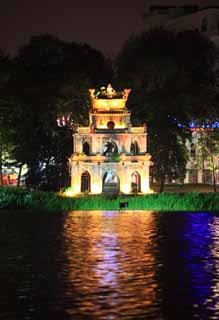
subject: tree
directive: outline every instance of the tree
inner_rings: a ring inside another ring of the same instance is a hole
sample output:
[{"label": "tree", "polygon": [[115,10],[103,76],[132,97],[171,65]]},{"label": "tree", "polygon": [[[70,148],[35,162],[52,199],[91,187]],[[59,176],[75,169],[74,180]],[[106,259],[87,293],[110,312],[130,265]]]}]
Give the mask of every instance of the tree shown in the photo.
[{"label": "tree", "polygon": [[11,120],[11,98],[5,95],[5,88],[7,87],[11,72],[12,68],[12,63],[10,57],[6,55],[2,52],[0,52],[0,67],[1,71],[0,78],[0,186],[2,183],[2,172],[3,168],[7,163],[8,158],[11,154],[12,146],[10,139],[10,135],[13,128],[10,126]]},{"label": "tree", "polygon": [[100,83],[111,80],[112,74],[108,61],[106,61],[102,54],[86,45],[74,43],[67,43],[49,35],[41,35],[30,39],[29,43],[21,48],[14,60],[14,66],[13,71],[8,88],[8,95],[14,98],[13,115],[14,133],[13,138],[15,159],[22,164],[26,164],[28,168],[26,183],[30,186],[45,189],[53,189],[57,190],[65,184],[69,184],[68,164],[68,159],[72,151],[72,146],[71,133],[67,127],[57,127],[57,115],[68,113],[72,115],[72,121],[79,123],[86,122],[85,116],[88,112],[88,88]]},{"label": "tree", "polygon": [[208,129],[206,130],[201,130],[198,132],[197,147],[197,151],[198,163],[200,163],[202,168],[202,174],[204,177],[205,164],[206,160],[208,163],[208,167],[211,171],[213,184],[213,188],[214,192],[217,192],[216,181],[217,183],[216,174],[216,169],[218,169],[217,162],[218,157],[219,153],[219,134],[218,129]]},{"label": "tree", "polygon": [[165,178],[174,179],[181,176],[185,171],[185,166],[187,158],[186,150],[183,146],[186,138],[191,137],[188,129],[190,120],[203,118],[206,114],[213,107],[212,100],[216,93],[214,87],[215,80],[213,68],[216,56],[216,50],[214,46],[208,39],[204,38],[197,32],[192,31],[175,34],[169,31],[159,29],[147,33],[143,33],[131,39],[125,44],[117,58],[116,63],[116,72],[118,85],[123,86],[130,86],[133,90],[128,103],[130,108],[133,112],[134,118],[134,122],[144,121],[148,124],[149,144],[149,151],[152,155],[152,160],[154,163],[154,173],[157,179],[160,183],[160,192],[163,188]]}]

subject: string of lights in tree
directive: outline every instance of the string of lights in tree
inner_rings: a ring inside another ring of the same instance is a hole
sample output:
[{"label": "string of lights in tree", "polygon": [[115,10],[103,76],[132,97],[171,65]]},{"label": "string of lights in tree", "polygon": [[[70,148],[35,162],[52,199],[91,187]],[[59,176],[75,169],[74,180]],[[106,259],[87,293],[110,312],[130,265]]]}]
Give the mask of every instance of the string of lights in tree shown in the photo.
[{"label": "string of lights in tree", "polygon": [[192,130],[209,129],[215,129],[219,128],[219,121],[215,121],[210,123],[202,122],[203,123],[198,123],[194,121],[191,121],[188,125],[188,126],[184,124],[180,123],[176,124],[179,125],[177,126],[183,128],[187,127]]},{"label": "string of lights in tree", "polygon": [[58,119],[56,119],[58,127],[66,127],[72,130],[76,130],[74,129],[78,126],[74,123],[74,121],[72,117],[72,112],[68,112],[66,113],[61,115],[56,118]]}]

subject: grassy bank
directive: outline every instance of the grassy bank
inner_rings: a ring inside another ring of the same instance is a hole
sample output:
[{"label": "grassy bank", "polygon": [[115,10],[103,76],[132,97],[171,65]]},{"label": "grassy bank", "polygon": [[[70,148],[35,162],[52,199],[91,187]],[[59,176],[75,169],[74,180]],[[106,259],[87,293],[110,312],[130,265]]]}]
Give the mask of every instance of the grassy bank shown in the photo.
[{"label": "grassy bank", "polygon": [[49,192],[30,191],[26,189],[8,188],[0,188],[0,209],[21,209],[44,210],[58,211],[81,210],[120,210],[120,203],[124,202],[128,202],[128,208],[124,209],[135,210],[144,210],[167,211],[219,211],[219,193],[200,193],[196,192],[184,193],[168,193],[144,195],[140,195],[120,196],[115,199],[110,199],[102,195],[94,196],[89,195],[76,198],[72,198],[62,197],[55,193]]}]

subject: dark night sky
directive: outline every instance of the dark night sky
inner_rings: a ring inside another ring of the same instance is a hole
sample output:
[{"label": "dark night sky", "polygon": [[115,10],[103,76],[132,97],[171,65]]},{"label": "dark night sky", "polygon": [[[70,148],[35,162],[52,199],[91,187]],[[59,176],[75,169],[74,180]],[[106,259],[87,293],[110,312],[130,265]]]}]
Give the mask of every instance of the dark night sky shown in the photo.
[{"label": "dark night sky", "polygon": [[202,4],[219,5],[219,0],[109,0],[107,1],[99,0],[6,0],[0,0],[0,47],[3,51],[14,54],[18,47],[28,42],[29,36],[45,33],[49,33],[56,36],[61,39],[68,41],[85,42],[89,44],[93,47],[100,50],[107,55],[113,56],[118,52],[124,42],[131,35],[141,30],[143,24],[142,15],[147,9],[147,5],[153,4],[166,5],[178,5],[198,3]]},{"label": "dark night sky", "polygon": [[18,47],[26,43],[31,35],[36,35],[44,33],[49,33],[54,35],[61,39],[68,41],[85,42],[89,44],[93,47],[100,50],[104,53],[111,56],[117,53],[126,39],[141,28],[143,23],[142,19],[142,15],[145,10],[145,4],[148,0],[112,0],[108,1],[98,0],[24,0],[0,0],[0,47],[3,51],[14,54]]}]

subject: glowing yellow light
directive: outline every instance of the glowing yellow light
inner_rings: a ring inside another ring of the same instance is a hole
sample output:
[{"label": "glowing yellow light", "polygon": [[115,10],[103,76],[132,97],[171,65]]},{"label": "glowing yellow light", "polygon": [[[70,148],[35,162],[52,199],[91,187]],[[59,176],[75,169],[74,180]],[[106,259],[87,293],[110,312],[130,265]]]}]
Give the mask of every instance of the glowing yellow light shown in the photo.
[{"label": "glowing yellow light", "polygon": [[122,161],[125,161],[126,160],[126,156],[123,152],[120,156]]},{"label": "glowing yellow light", "polygon": [[104,110],[117,109],[124,109],[125,107],[126,100],[124,99],[94,99],[93,101],[93,105],[94,109]]},{"label": "glowing yellow light", "polygon": [[98,153],[96,155],[96,160],[99,161],[100,161],[101,157],[101,155],[102,154]]},{"label": "glowing yellow light", "polygon": [[61,195],[68,197],[72,197],[76,196],[76,194],[73,190],[69,188],[70,189],[68,189]]},{"label": "glowing yellow light", "polygon": [[91,192],[95,194],[98,194],[102,192],[101,187],[102,186],[98,184],[94,184],[93,183]]},{"label": "glowing yellow light", "polygon": [[129,194],[131,190],[130,189],[130,185],[128,184],[123,184],[121,187],[121,192],[126,193],[124,194]]},{"label": "glowing yellow light", "polygon": [[144,185],[141,187],[142,191],[141,189],[142,193],[149,193],[149,186],[148,185]]},{"label": "glowing yellow light", "polygon": [[[97,93],[94,88],[89,90],[92,103],[92,109],[89,115],[89,127],[80,127],[73,133],[74,145],[74,152],[69,160],[69,165],[71,169],[71,189],[65,190],[65,195],[70,197],[80,195],[84,190],[88,190],[92,194],[99,194],[103,192],[104,178],[105,173],[112,171],[118,176],[117,189],[123,193],[128,194],[133,192],[133,186],[131,180],[132,173],[136,170],[140,170],[138,185],[138,190],[143,193],[148,193],[151,191],[149,187],[149,176],[148,171],[151,164],[150,160],[150,156],[147,152],[147,140],[145,126],[137,127],[132,128],[130,117],[131,115],[126,108],[126,102],[131,89],[125,89],[120,92],[116,92],[111,85],[102,88]],[[105,153],[105,147],[106,141],[114,139],[117,146],[118,156],[112,156]],[[139,154],[130,154],[130,147],[133,140],[138,146]],[[89,152],[84,152],[84,140],[89,144]],[[115,130],[115,136],[111,137],[113,129],[124,129],[122,130]],[[87,172],[86,180],[82,173]],[[86,184],[86,188],[82,187]],[[107,129],[105,130],[98,130],[99,129]]]}]

